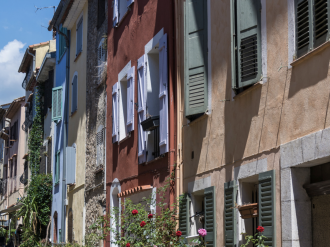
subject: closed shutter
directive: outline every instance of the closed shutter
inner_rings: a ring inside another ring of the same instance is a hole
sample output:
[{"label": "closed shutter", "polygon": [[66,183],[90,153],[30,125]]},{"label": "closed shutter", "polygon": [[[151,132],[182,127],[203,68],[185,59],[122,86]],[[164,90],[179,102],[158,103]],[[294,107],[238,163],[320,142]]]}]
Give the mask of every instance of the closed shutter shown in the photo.
[{"label": "closed shutter", "polygon": [[118,81],[112,88],[112,139],[113,143],[117,142],[119,137],[118,134],[118,83],[119,85]]},{"label": "closed shutter", "polygon": [[236,220],[235,205],[236,199],[237,189],[235,181],[231,181],[229,182],[224,184],[224,199],[225,203],[224,208],[224,223],[225,243],[225,247],[235,247],[236,231]]},{"label": "closed shutter", "polygon": [[66,156],[67,178],[67,184],[73,184],[75,183],[76,169],[76,149],[73,145],[72,147],[66,147]]},{"label": "closed shutter", "polygon": [[237,44],[236,48],[237,56],[237,75],[238,83],[235,88],[241,88],[246,86],[251,85],[257,82],[261,79],[261,30],[260,26],[261,12],[261,5],[260,0],[245,0],[243,1],[237,1],[236,25],[237,29]]},{"label": "closed shutter", "polygon": [[320,45],[328,40],[329,36],[329,0],[314,0],[314,48],[318,47]]},{"label": "closed shutter", "polygon": [[62,87],[55,87],[57,88],[53,88],[52,93],[52,121],[56,121],[60,120],[62,115],[61,116],[62,110]]},{"label": "closed shutter", "polygon": [[159,75],[160,79],[159,92],[159,97],[160,103],[159,101],[160,116],[159,120],[160,124],[159,136],[160,144],[159,142],[160,150],[160,155],[168,152],[169,143],[168,136],[169,129],[168,106],[168,62],[167,39],[167,34],[164,34],[159,42]]},{"label": "closed shutter", "polygon": [[100,125],[97,130],[96,139],[96,163],[97,167],[104,165],[104,130],[104,126],[102,125]]},{"label": "closed shutter", "polygon": [[207,230],[207,234],[205,238],[206,246],[209,247],[215,247],[216,245],[216,225],[217,227],[216,220],[216,205],[215,194],[215,190],[214,186],[207,188],[204,190],[205,200],[204,199],[205,207],[204,205],[205,211],[205,229]]},{"label": "closed shutter", "polygon": [[307,53],[312,46],[312,23],[311,8],[312,8],[310,0],[297,0],[296,2],[295,0],[296,8],[296,31],[297,57],[299,57]]},{"label": "closed shutter", "polygon": [[135,1],[133,0],[127,0],[127,8]]},{"label": "closed shutter", "polygon": [[59,175],[60,171],[60,152],[57,152],[56,156],[55,169],[55,183],[58,183],[60,178],[60,173]]},{"label": "closed shutter", "polygon": [[78,94],[78,87],[77,89],[78,80],[77,75],[75,75],[72,82],[72,100],[71,113],[73,113],[77,110],[78,98],[77,100]]},{"label": "closed shutter", "polygon": [[204,113],[207,109],[208,98],[207,77],[207,62],[208,58],[207,37],[207,0],[187,0],[185,4],[185,12],[186,10],[185,19],[185,114],[188,118],[196,114]]},{"label": "closed shutter", "polygon": [[264,244],[270,247],[274,247],[276,238],[275,233],[275,207],[276,203],[275,198],[275,170],[259,173],[259,192],[258,190],[259,197],[258,201],[259,211],[259,225],[265,228],[263,235],[267,237]]},{"label": "closed shutter", "polygon": [[119,15],[119,6],[118,1],[120,0],[113,0],[113,26],[115,27],[118,23],[119,19],[118,21]]},{"label": "closed shutter", "polygon": [[138,72],[138,125],[138,163],[140,164],[146,162],[146,133],[143,129],[141,124],[146,118],[146,65],[145,67],[146,58],[144,54],[139,60],[138,58],[138,68],[137,66]]},{"label": "closed shutter", "polygon": [[126,124],[127,128],[127,133],[133,131],[134,129],[134,96],[135,72],[135,66],[134,66],[129,69],[127,77],[128,81],[127,82],[127,120]]},{"label": "closed shutter", "polygon": [[83,17],[81,17],[77,25],[76,34],[77,43],[75,44],[77,45],[76,56],[82,51],[82,47],[83,31]]},{"label": "closed shutter", "polygon": [[184,238],[190,235],[190,209],[189,211],[190,204],[191,198],[190,200],[189,194],[186,193],[180,197],[179,210],[179,229],[182,233],[182,237],[184,237]]}]

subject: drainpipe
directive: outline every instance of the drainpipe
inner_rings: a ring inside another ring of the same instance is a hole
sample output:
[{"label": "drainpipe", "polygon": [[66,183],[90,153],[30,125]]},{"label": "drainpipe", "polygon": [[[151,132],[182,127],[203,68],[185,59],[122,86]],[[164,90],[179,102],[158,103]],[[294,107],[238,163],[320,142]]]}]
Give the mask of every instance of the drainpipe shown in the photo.
[{"label": "drainpipe", "polygon": [[57,32],[65,38],[66,42],[67,49],[66,50],[66,75],[65,94],[64,115],[64,123],[63,144],[63,170],[62,191],[62,203],[63,209],[62,207],[61,222],[61,230],[62,236],[61,242],[65,242],[65,229],[66,223],[65,225],[66,217],[66,207],[65,203],[67,198],[67,194],[66,173],[66,150],[67,144],[68,112],[67,108],[69,93],[68,94],[69,88],[69,82],[70,60],[70,46],[69,37],[62,32],[60,30],[57,24],[56,28]]}]

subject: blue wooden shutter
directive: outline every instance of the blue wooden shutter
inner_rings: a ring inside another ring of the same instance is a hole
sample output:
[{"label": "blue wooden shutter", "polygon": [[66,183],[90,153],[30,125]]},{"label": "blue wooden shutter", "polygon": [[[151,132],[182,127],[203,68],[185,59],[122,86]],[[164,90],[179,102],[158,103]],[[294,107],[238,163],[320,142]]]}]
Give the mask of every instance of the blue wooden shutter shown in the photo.
[{"label": "blue wooden shutter", "polygon": [[[189,209],[190,205],[189,205],[191,200],[189,194],[187,193],[181,196],[180,195],[179,212],[179,229],[182,233],[182,237],[186,237],[190,235],[190,211]],[[184,241],[187,242],[187,241],[188,240]]]},{"label": "blue wooden shutter", "polygon": [[67,173],[66,171],[67,179],[67,184],[73,184],[75,183],[76,171],[76,148],[72,146],[73,147],[66,147],[66,161]]},{"label": "blue wooden shutter", "polygon": [[261,12],[261,5],[260,0],[246,0],[242,1],[237,1],[237,18],[236,22],[237,26],[237,43],[236,52],[237,50],[238,82],[236,88],[241,88],[246,86],[251,85],[257,82],[261,79],[261,30],[260,26]]},{"label": "blue wooden shutter", "polygon": [[215,193],[215,189],[213,185],[212,187],[206,188],[204,191],[205,201],[204,199],[205,206],[204,204],[205,214],[205,228],[207,231],[207,235],[205,238],[206,246],[209,247],[215,247],[216,245],[216,226],[217,228],[216,219],[216,206]]},{"label": "blue wooden shutter", "polygon": [[127,120],[126,124],[127,128],[127,133],[133,131],[134,129],[134,98],[135,100],[134,94],[135,74],[135,66],[134,66],[129,69],[127,77],[128,81],[127,82]]},{"label": "blue wooden shutter", "polygon": [[265,228],[263,235],[267,237],[264,244],[270,247],[274,247],[276,242],[276,237],[275,232],[276,228],[275,221],[275,212],[276,212],[275,208],[276,204],[275,193],[275,170],[259,173],[259,187],[258,196],[259,196],[258,200],[259,214],[258,218],[259,222],[259,225]]},{"label": "blue wooden shutter", "polygon": [[72,100],[71,113],[73,113],[77,110],[78,98],[78,80],[77,75],[75,75],[72,82]]},{"label": "blue wooden shutter", "polygon": [[224,186],[224,199],[225,203],[224,208],[224,225],[225,243],[225,247],[236,247],[235,241],[236,237],[236,218],[235,205],[236,199],[237,189],[235,181],[230,181],[232,182],[225,183]]},{"label": "blue wooden shutter", "polygon": [[118,123],[118,86],[119,82],[117,82],[112,88],[112,139],[113,143],[117,142],[119,139],[118,132],[119,128]]},{"label": "blue wooden shutter", "polygon": [[194,115],[203,113],[207,110],[208,104],[207,68],[208,64],[207,31],[207,0],[187,0],[185,4],[185,114],[188,118]]},{"label": "blue wooden shutter", "polygon": [[81,17],[77,25],[76,34],[77,43],[76,44],[77,46],[76,51],[77,49],[76,55],[77,55],[82,51],[82,47],[83,31],[83,17]]},{"label": "blue wooden shutter", "polygon": [[160,82],[159,89],[159,102],[160,116],[159,120],[160,120],[159,132],[160,144],[159,142],[160,150],[160,154],[167,153],[169,148],[169,128],[168,105],[168,62],[167,39],[167,34],[164,34],[160,40],[159,43],[159,81]]},{"label": "blue wooden shutter", "polygon": [[118,23],[119,21],[119,6],[118,1],[120,0],[113,0],[113,24],[114,28]]},{"label": "blue wooden shutter", "polygon": [[146,59],[144,54],[139,60],[138,58],[138,68],[137,66],[138,72],[138,163],[140,164],[146,162],[146,133],[143,129],[141,123],[142,122],[146,119],[146,81],[145,77],[146,67],[145,65]]}]

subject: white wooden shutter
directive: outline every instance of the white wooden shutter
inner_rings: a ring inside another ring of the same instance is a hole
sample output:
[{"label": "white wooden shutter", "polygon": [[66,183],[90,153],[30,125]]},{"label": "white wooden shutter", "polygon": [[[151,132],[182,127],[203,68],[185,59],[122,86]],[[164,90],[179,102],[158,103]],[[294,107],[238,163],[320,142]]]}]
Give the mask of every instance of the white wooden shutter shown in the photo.
[{"label": "white wooden shutter", "polygon": [[112,139],[113,143],[117,142],[119,137],[118,136],[118,83],[119,85],[118,81],[112,88]]},{"label": "white wooden shutter", "polygon": [[102,125],[100,125],[97,130],[96,141],[96,163],[97,167],[104,165],[104,126]]},{"label": "white wooden shutter", "polygon": [[145,67],[146,58],[144,54],[139,60],[138,58],[138,65],[137,69],[138,71],[138,163],[140,164],[146,162],[146,133],[143,129],[141,123],[143,121],[146,119],[146,76],[145,78],[146,65]]},{"label": "white wooden shutter", "polygon": [[73,145],[72,147],[66,147],[66,164],[67,173],[66,171],[67,179],[67,184],[73,184],[75,183],[76,167],[76,149]]},{"label": "white wooden shutter", "polygon": [[98,49],[98,78],[101,78],[102,73],[104,68],[103,63],[106,62],[106,50],[104,46],[104,38],[102,38],[99,44]]},{"label": "white wooden shutter", "polygon": [[127,0],[127,8],[135,1],[133,0]]},{"label": "white wooden shutter", "polygon": [[134,66],[129,69],[127,80],[128,78],[127,87],[127,122],[126,124],[127,128],[127,132],[130,132],[134,130],[134,97],[135,71],[135,66]]},{"label": "white wooden shutter", "polygon": [[160,154],[164,154],[164,153],[168,152],[169,145],[168,140],[168,73],[167,40],[167,34],[164,34],[162,38],[160,39],[159,44],[159,67],[160,85],[159,90],[160,90],[159,94],[160,122],[160,128],[159,132],[160,136],[160,144],[159,142],[160,150]]},{"label": "white wooden shutter", "polygon": [[118,22],[119,11],[118,7],[119,7],[118,1],[120,0],[113,0],[113,26],[116,26]]}]

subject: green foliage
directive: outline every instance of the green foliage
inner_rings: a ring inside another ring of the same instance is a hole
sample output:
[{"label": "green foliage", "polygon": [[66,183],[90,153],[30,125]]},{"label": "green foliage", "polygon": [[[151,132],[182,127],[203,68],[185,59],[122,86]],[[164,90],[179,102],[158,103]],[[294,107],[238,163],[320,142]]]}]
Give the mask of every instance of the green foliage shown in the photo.
[{"label": "green foliage", "polygon": [[248,247],[250,243],[253,243],[253,246],[262,247],[268,247],[268,245],[266,245],[265,246],[264,241],[268,238],[264,236],[259,232],[260,233],[256,233],[253,237],[253,235],[247,235],[243,233],[241,234],[246,236],[245,237],[246,243],[241,245],[240,247]]},{"label": "green foliage", "polygon": [[0,237],[5,237],[7,234],[7,230],[5,228],[1,227],[0,228]]}]

